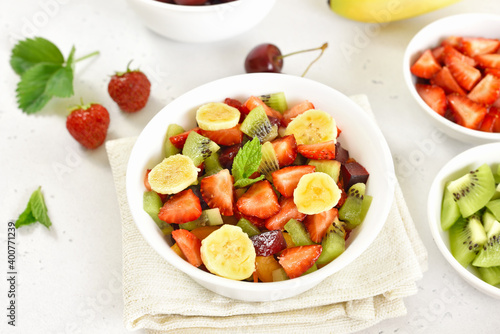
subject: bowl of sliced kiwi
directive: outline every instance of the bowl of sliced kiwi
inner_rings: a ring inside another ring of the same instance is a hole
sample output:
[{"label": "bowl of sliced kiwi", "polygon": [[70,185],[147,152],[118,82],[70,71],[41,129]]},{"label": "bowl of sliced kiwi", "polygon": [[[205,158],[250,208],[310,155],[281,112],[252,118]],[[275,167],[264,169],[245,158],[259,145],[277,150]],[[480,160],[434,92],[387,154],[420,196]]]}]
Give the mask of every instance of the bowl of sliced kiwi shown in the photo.
[{"label": "bowl of sliced kiwi", "polygon": [[145,239],[165,260],[203,286],[223,296],[246,301],[269,301],[288,298],[305,292],[353,261],[369,247],[383,227],[393,202],[394,182],[394,168],[389,148],[380,130],[374,121],[360,106],[343,94],[321,83],[300,77],[273,73],[253,73],[224,78],[200,86],[182,95],[160,110],[140,134],[131,153],[127,169],[127,196],[133,219]]},{"label": "bowl of sliced kiwi", "polygon": [[500,143],[491,143],[471,148],[456,156],[443,166],[436,176],[431,186],[428,198],[428,219],[433,237],[440,251],[453,268],[469,283],[477,289],[493,297],[500,298]]}]

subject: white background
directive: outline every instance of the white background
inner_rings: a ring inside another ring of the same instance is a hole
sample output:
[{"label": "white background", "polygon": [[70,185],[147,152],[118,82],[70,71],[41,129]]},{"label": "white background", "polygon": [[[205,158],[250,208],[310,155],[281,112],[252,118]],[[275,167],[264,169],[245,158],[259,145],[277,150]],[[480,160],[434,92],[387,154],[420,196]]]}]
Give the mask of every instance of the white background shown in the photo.
[{"label": "white background", "polygon": [[[329,11],[325,0],[278,0],[270,15],[253,30],[230,40],[209,44],[186,44],[170,41],[147,30],[123,0],[64,0],[20,0],[0,2],[0,241],[0,296],[1,333],[126,333],[122,321],[123,303],[121,293],[121,229],[118,206],[108,160],[104,147],[92,151],[84,150],[65,130],[66,107],[77,104],[82,97],[86,102],[100,102],[108,108],[111,118],[108,139],[136,136],[158,110],[177,96],[199,85],[219,78],[244,73],[243,62],[248,51],[258,43],[273,42],[285,53],[330,43],[324,57],[312,67],[307,77],[328,85],[348,95],[364,93],[369,97],[377,120],[391,148],[397,173],[412,216],[429,252],[429,270],[419,282],[419,294],[406,299],[408,316],[383,322],[364,333],[433,333],[498,332],[500,302],[482,294],[466,284],[445,261],[434,244],[427,224],[426,213],[427,193],[434,175],[452,156],[472,146],[440,135],[412,98],[403,82],[402,59],[405,47],[413,35],[426,24],[447,15],[469,12],[500,13],[500,2],[493,0],[467,0],[430,14],[386,25],[365,24],[344,19]],[[37,115],[24,115],[16,106],[15,89],[18,78],[8,64],[10,52],[16,40],[33,35],[43,36],[56,43],[66,57],[72,45],[76,45],[77,57],[99,49],[100,56],[76,64],[75,97],[68,99],[53,100]],[[18,292],[16,329],[6,325],[7,287],[5,276],[7,271],[6,225],[23,211],[30,195],[41,184],[53,224],[50,230],[38,224],[18,230],[17,241]],[[123,70],[131,59],[148,74],[152,83],[152,95],[145,109],[134,115],[123,114],[106,93],[109,77],[115,70]],[[286,58],[283,72],[300,76],[314,54]],[[354,50],[350,55],[341,50]]]}]

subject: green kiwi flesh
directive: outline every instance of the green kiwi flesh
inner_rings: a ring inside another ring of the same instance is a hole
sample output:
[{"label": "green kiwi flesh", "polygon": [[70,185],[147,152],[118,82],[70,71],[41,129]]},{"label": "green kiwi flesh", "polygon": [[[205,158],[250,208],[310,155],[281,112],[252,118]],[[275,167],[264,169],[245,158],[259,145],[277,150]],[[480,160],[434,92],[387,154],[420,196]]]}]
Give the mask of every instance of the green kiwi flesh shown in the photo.
[{"label": "green kiwi flesh", "polygon": [[487,164],[483,164],[478,169],[471,171],[454,181],[450,182],[447,188],[452,194],[459,207],[461,213],[463,217],[468,217],[484,207],[495,193],[495,182],[491,169]]},{"label": "green kiwi flesh", "polygon": [[322,241],[322,251],[315,264],[321,265],[325,265],[331,262],[345,251],[345,234],[343,230],[338,227],[338,221],[332,224],[329,229],[326,235]]},{"label": "green kiwi flesh", "polygon": [[480,276],[482,280],[483,280],[487,283],[492,285],[496,285],[500,284],[500,266],[496,266],[494,267],[479,267],[478,270]]},{"label": "green kiwi flesh", "polygon": [[500,221],[500,199],[496,199],[498,200],[493,200],[489,202],[485,205],[488,210],[494,215],[496,219]]},{"label": "green kiwi flesh", "polygon": [[475,267],[489,267],[500,266],[500,224],[498,221],[494,221],[487,234],[487,242],[483,244],[477,255],[472,263]]},{"label": "green kiwi flesh", "polygon": [[195,166],[199,166],[209,157],[215,152],[217,152],[220,148],[216,143],[206,137],[203,136],[194,131],[191,131],[188,136],[184,145],[182,152],[182,154],[187,156],[192,159]]},{"label": "green kiwi flesh", "polygon": [[146,191],[143,195],[143,210],[148,213],[165,235],[169,235],[173,230],[173,226],[159,219],[158,214],[160,210],[163,205],[163,203],[159,195],[154,191]]},{"label": "green kiwi flesh", "polygon": [[331,176],[333,180],[337,183],[339,180],[340,173],[341,167],[341,162],[336,160],[310,160],[307,165],[312,165],[316,167],[315,171],[318,172],[322,172],[327,174]]},{"label": "green kiwi flesh", "polygon": [[461,213],[457,203],[455,201],[451,192],[445,187],[443,194],[443,198],[441,212],[441,226],[443,230],[447,230],[461,217]]},{"label": "green kiwi flesh", "polygon": [[275,152],[273,146],[270,142],[265,142],[261,148],[262,156],[260,164],[258,168],[258,172],[262,174],[272,183],[272,172],[279,170],[279,163]]},{"label": "green kiwi flesh", "polygon": [[290,235],[295,246],[301,246],[310,245],[314,244],[304,226],[301,222],[294,219],[290,219],[285,225],[284,228]]},{"label": "green kiwi flesh", "polygon": [[452,254],[455,258],[462,266],[467,267],[475,258],[477,253],[483,244],[487,243],[487,238],[486,233],[478,215],[473,215],[467,218],[461,218],[454,224],[450,227],[449,232],[450,249]]},{"label": "green kiwi flesh", "polygon": [[170,124],[167,129],[167,130],[164,142],[164,151],[165,157],[169,157],[169,156],[177,154],[181,152],[181,149],[178,148],[174,146],[171,142],[169,138],[182,133],[186,131],[180,126],[176,124]]},{"label": "green kiwi flesh", "polygon": [[339,211],[339,218],[346,223],[348,229],[352,229],[359,225],[363,220],[367,212],[372,200],[371,196],[365,196],[366,185],[363,183],[356,183],[349,188],[347,197],[344,204],[342,206]]},{"label": "green kiwi flesh", "polygon": [[495,222],[497,221],[495,216],[488,210],[485,210],[482,217],[482,220],[485,231],[488,233]]},{"label": "green kiwi flesh", "polygon": [[244,120],[241,125],[240,130],[247,135],[252,138],[257,137],[262,142],[268,141],[274,135],[275,138],[278,135],[277,126],[273,126],[269,120],[262,106],[258,106],[250,111]]},{"label": "green kiwi flesh", "polygon": [[223,168],[219,161],[218,152],[213,152],[209,157],[205,159],[204,163],[205,169],[204,168],[205,176],[208,176],[216,174],[222,170]]},{"label": "green kiwi flesh", "polygon": [[284,92],[277,92],[275,93],[267,94],[259,96],[259,97],[266,105],[275,110],[281,113],[282,113],[288,109],[288,107],[286,99]]}]

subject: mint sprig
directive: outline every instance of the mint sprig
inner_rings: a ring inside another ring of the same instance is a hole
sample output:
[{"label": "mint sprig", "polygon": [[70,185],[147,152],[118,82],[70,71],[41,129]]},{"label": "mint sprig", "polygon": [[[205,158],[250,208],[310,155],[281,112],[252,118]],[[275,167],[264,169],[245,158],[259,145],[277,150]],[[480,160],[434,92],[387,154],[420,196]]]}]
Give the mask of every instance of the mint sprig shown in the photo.
[{"label": "mint sprig", "polygon": [[48,215],[48,210],[45,203],[44,197],[41,191],[41,187],[33,192],[28,202],[26,209],[24,210],[16,221],[15,226],[17,229],[21,226],[28,225],[38,222],[47,227],[48,229],[52,224],[52,223]]},{"label": "mint sprig", "polygon": [[261,180],[265,177],[262,175],[254,179],[250,179],[249,177],[258,170],[262,157],[261,143],[257,137],[254,137],[252,141],[247,142],[238,152],[233,161],[232,172],[233,177],[235,181],[234,187],[245,187]]},{"label": "mint sprig", "polygon": [[54,97],[67,98],[74,94],[73,86],[74,70],[75,63],[79,61],[98,54],[98,52],[94,52],[88,55],[74,60],[75,48],[72,48],[66,61],[56,45],[46,39],[40,37],[28,38],[17,43],[12,50],[10,61],[11,67],[21,78],[16,88],[18,107],[30,115],[40,110]]}]

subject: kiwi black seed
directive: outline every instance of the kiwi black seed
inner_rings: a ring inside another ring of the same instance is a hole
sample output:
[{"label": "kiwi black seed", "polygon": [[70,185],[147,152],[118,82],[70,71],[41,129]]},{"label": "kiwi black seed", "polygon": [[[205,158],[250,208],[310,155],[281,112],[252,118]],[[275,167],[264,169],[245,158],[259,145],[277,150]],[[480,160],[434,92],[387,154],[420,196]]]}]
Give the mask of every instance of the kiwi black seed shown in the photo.
[{"label": "kiwi black seed", "polygon": [[474,259],[477,253],[487,241],[486,233],[478,215],[473,215],[467,218],[460,218],[456,223],[451,226],[449,231],[450,247],[451,253],[462,266],[467,267]]},{"label": "kiwi black seed", "polygon": [[288,109],[288,107],[286,99],[284,92],[277,92],[275,93],[267,94],[259,96],[260,99],[269,107],[282,113]]},{"label": "kiwi black seed", "polygon": [[262,142],[268,141],[274,139],[278,134],[278,126],[272,125],[262,106],[259,106],[251,110],[242,123],[240,128],[242,132],[252,138],[257,137]]}]

